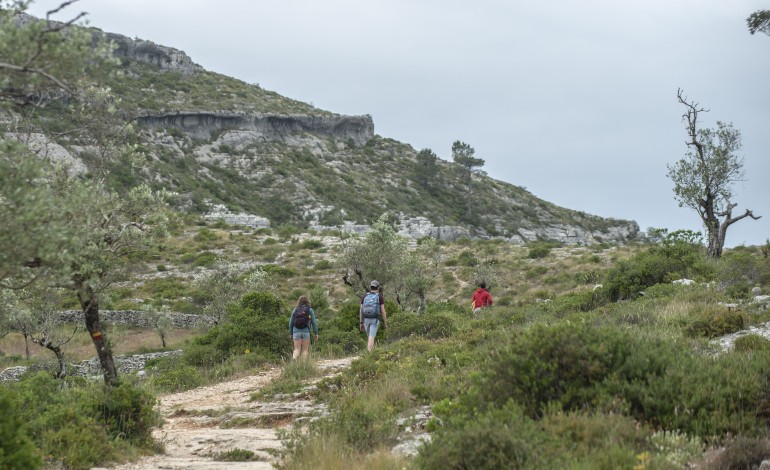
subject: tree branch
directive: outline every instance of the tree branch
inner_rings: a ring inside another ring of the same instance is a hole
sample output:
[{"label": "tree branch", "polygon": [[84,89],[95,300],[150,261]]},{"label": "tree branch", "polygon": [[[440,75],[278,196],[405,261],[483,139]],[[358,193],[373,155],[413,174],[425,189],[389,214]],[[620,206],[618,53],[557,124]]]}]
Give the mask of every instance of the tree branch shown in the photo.
[{"label": "tree branch", "polygon": [[2,62],[0,62],[0,69],[5,69],[25,73],[36,74],[44,77],[51,81],[64,90],[69,93],[73,93],[72,92],[71,88],[65,84],[60,80],[52,75],[40,69],[29,68],[27,65],[23,66],[19,66]]},{"label": "tree branch", "polygon": [[723,223],[723,227],[725,228],[742,219],[749,217],[754,220],[758,220],[763,216],[755,216],[752,211],[747,209],[745,213],[741,215],[734,218],[729,218]]}]

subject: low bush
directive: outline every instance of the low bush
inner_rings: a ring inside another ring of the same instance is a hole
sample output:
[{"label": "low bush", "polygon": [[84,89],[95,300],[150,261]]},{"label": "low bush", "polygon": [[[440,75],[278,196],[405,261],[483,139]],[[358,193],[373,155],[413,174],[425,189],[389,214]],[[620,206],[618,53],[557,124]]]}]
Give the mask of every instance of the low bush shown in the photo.
[{"label": "low bush", "polygon": [[437,339],[452,336],[456,331],[453,319],[445,314],[427,314],[420,315],[412,313],[403,313],[398,316],[398,320],[389,322],[387,332],[387,340],[392,341],[414,335],[432,339]]},{"label": "low bush", "polygon": [[381,446],[395,446],[398,429],[395,423],[395,417],[387,407],[383,406],[381,401],[376,399],[359,400],[352,397],[337,404],[333,417],[317,420],[311,427],[311,432],[326,434],[334,434],[340,437],[344,443],[363,452],[371,451]]},{"label": "low bush", "polygon": [[[166,392],[176,392],[188,390],[202,385],[205,381],[197,368],[186,364],[178,358],[174,357],[165,357],[149,360],[146,365],[146,369],[150,371],[150,383],[156,390]],[[197,363],[206,362],[201,359],[206,355],[191,355],[186,360]],[[200,354],[201,350],[200,347],[196,353]],[[206,365],[212,366],[215,364],[207,364]]]},{"label": "low bush", "polygon": [[462,421],[451,421],[442,426],[438,426],[430,442],[421,448],[417,461],[419,468],[441,470],[449,468],[509,469],[530,468],[555,468],[552,460],[555,456],[549,452],[551,436],[546,433],[518,407],[510,402],[503,407],[483,412]]},{"label": "low bush", "polygon": [[764,438],[753,438],[741,436],[737,436],[728,440],[724,445],[724,449],[712,463],[709,468],[718,469],[751,469],[760,468],[760,464],[765,460],[770,458],[770,443]]},{"label": "low bush", "polygon": [[10,393],[0,386],[0,407],[3,411],[0,415],[0,469],[39,469],[42,465],[42,459],[32,440],[27,433],[27,428],[18,413],[10,397]]},{"label": "low bush", "polygon": [[134,447],[148,447],[152,445],[150,430],[160,423],[160,416],[154,408],[155,399],[151,394],[125,381],[115,387],[106,387],[102,384],[87,383],[82,380],[68,380],[63,388],[60,382],[44,372],[28,377],[11,387],[13,408],[20,411],[20,417],[26,424],[37,448],[52,461],[59,462],[72,469],[86,469],[119,459]]},{"label": "low bush", "polygon": [[284,313],[280,300],[269,292],[254,292],[244,296],[239,305],[230,307],[226,321],[211,328],[205,335],[195,338],[185,351],[184,358],[189,364],[201,366],[212,366],[234,355],[244,354],[248,351],[270,360],[277,360],[291,351],[291,344],[288,338],[288,314]]},{"label": "low bush", "polygon": [[699,306],[694,313],[694,318],[691,324],[685,329],[690,336],[698,337],[714,338],[743,330],[745,323],[744,318],[740,312],[730,311],[725,307],[717,305],[706,305],[704,306]]},{"label": "low bush", "polygon": [[699,245],[679,241],[653,247],[632,257],[631,259],[619,261],[614,267],[607,272],[603,283],[604,289],[611,300],[627,299],[636,297],[647,288],[658,284],[686,277],[696,277],[700,274],[705,274],[708,268],[703,247]]},{"label": "low bush", "polygon": [[532,259],[540,259],[545,258],[549,255],[551,251],[556,245],[552,243],[546,242],[535,242],[529,246],[527,258]]},{"label": "low bush", "polygon": [[465,315],[467,316],[470,310],[470,305],[467,307],[465,307],[456,303],[447,301],[442,301],[438,302],[431,302],[427,304],[426,311],[427,314],[438,313],[445,313],[455,315]]},{"label": "low bush", "polygon": [[762,336],[755,334],[750,334],[739,337],[735,340],[734,345],[735,350],[744,352],[759,351],[770,351],[770,340]]},{"label": "low bush", "polygon": [[213,460],[218,461],[234,462],[257,461],[263,460],[256,454],[252,451],[244,449],[236,448],[228,451],[220,452],[213,455]]}]

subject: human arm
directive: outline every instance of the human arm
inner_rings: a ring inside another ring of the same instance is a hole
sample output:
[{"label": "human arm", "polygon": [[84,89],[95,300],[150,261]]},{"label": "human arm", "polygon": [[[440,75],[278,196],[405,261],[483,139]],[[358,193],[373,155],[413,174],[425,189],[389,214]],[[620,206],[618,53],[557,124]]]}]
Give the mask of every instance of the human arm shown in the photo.
[{"label": "human arm", "polygon": [[360,331],[364,332],[363,315],[363,298],[362,300],[359,309],[359,323]]},{"label": "human arm", "polygon": [[387,316],[384,303],[384,298],[382,294],[380,294],[380,313],[382,318],[383,328],[383,329],[387,328]]},{"label": "human arm", "polygon": [[289,324],[290,338],[293,338],[293,324],[294,316],[296,311],[296,307],[292,312],[289,319]]},{"label": "human arm", "polygon": [[317,321],[315,316],[314,311],[311,307],[309,311],[311,318],[311,322],[313,331],[315,335],[315,339],[317,342],[318,338],[318,330]]}]

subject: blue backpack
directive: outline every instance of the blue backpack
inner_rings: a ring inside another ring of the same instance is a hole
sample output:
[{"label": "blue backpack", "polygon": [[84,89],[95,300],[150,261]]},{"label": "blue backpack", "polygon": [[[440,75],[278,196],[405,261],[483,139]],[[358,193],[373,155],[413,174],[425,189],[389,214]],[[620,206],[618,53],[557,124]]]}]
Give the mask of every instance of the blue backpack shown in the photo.
[{"label": "blue backpack", "polygon": [[362,309],[362,314],[363,318],[378,318],[380,313],[379,294],[375,292],[370,292],[364,297]]}]

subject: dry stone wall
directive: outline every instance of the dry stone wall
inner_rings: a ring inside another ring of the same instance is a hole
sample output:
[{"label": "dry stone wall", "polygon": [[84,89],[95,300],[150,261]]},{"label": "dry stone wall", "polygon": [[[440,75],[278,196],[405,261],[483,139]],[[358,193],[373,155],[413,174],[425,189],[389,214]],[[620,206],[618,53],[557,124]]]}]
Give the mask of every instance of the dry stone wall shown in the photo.
[{"label": "dry stone wall", "polygon": [[[162,357],[181,355],[183,351],[179,350],[169,351],[127,356],[115,356],[114,361],[119,373],[124,374],[136,373],[144,370],[147,361],[151,359]],[[77,364],[67,364],[68,375],[89,377],[94,376],[101,376],[102,372],[100,363],[97,357]],[[17,381],[25,373],[29,371],[50,370],[54,365],[31,366],[33,367],[23,366],[10,367],[0,371],[0,382]]]},{"label": "dry stone wall", "polygon": [[[109,323],[126,325],[145,328],[153,328],[146,312],[137,310],[105,310],[100,312],[100,317],[102,321]],[[212,325],[216,323],[215,319],[207,316],[178,313],[170,313],[172,328],[184,328],[189,329]],[[63,323],[81,323],[84,321],[83,312],[78,310],[67,310],[60,313],[60,321]]]}]

